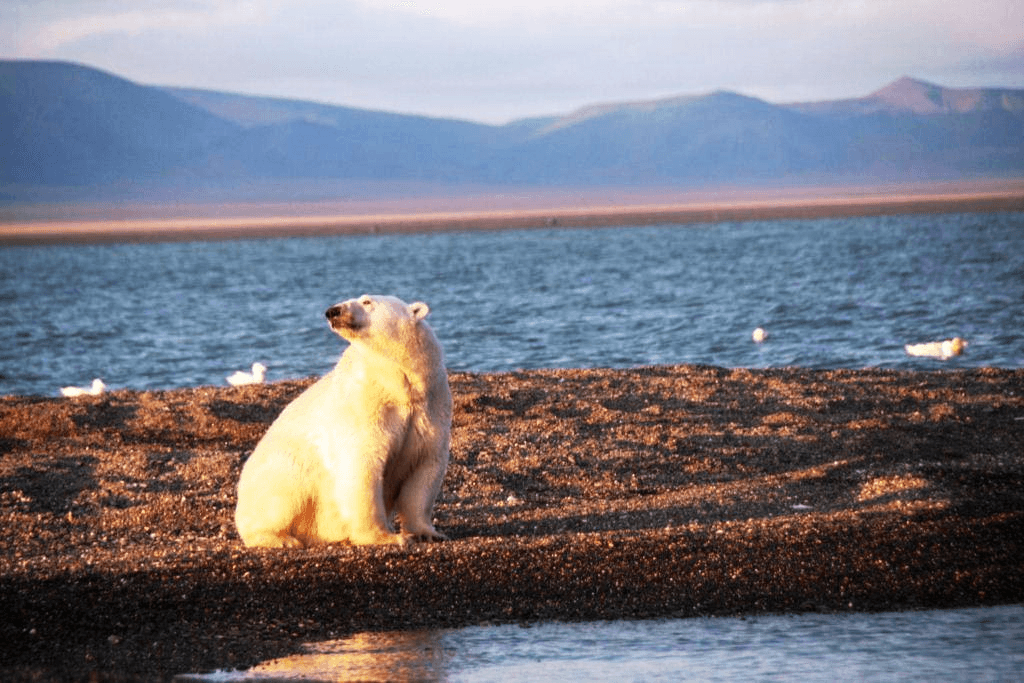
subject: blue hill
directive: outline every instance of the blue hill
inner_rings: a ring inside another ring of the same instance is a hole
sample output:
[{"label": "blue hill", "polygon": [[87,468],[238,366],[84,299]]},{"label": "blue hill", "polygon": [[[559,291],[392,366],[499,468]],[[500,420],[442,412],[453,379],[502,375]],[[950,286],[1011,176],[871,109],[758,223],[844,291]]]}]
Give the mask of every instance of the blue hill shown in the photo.
[{"label": "blue hill", "polygon": [[208,194],[282,182],[391,183],[581,186],[674,186],[815,184],[1020,176],[1024,171],[1024,90],[949,89],[905,77],[861,99],[777,105],[730,92],[591,106],[566,115],[518,121],[502,126],[211,91],[141,85],[89,67],[61,62],[0,61],[0,184],[7,199],[31,197],[40,188],[78,188],[78,192],[154,191]]}]

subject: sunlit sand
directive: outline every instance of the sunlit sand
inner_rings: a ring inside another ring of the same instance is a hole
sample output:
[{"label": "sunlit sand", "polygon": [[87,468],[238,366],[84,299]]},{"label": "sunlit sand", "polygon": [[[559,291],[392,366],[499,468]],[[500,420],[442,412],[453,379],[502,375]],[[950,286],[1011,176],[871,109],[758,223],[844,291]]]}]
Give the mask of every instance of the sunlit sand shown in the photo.
[{"label": "sunlit sand", "polygon": [[205,204],[78,206],[36,206],[0,210],[0,244],[153,241],[351,234],[400,233],[564,227],[591,227],[677,223],[683,224],[797,218],[817,218],[950,212],[1024,210],[1024,180],[955,185],[857,189],[760,190],[705,192],[598,192],[594,190],[560,193],[548,190],[518,195],[506,193],[423,197],[399,200],[211,205]]}]

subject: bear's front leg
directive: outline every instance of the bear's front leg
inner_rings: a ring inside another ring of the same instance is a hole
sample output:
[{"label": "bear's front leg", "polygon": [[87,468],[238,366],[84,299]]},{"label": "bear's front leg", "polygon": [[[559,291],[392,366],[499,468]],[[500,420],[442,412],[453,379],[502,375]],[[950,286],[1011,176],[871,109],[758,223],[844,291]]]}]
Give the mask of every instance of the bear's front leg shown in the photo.
[{"label": "bear's front leg", "polygon": [[390,544],[405,545],[409,542],[403,535],[395,533],[388,522],[383,498],[382,475],[383,465],[356,474],[353,478],[339,482],[336,491],[336,504],[348,527],[348,540],[356,545]]}]

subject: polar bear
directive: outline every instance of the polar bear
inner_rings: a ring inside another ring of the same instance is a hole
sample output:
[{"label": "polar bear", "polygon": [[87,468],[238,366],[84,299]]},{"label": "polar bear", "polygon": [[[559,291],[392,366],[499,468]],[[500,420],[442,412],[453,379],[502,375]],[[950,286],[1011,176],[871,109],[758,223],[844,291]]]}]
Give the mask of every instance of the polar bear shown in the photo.
[{"label": "polar bear", "polygon": [[[395,297],[366,295],[333,305],[325,312],[331,328],[350,343],[335,367],[288,405],[267,431],[243,467],[239,481],[235,522],[246,546],[296,547],[344,541],[356,544],[406,544],[413,539],[447,540],[432,524],[433,507],[447,469],[452,415],[452,399],[440,345],[425,319],[430,309],[422,302],[408,304]],[[397,517],[403,533],[395,533],[390,524]]]}]

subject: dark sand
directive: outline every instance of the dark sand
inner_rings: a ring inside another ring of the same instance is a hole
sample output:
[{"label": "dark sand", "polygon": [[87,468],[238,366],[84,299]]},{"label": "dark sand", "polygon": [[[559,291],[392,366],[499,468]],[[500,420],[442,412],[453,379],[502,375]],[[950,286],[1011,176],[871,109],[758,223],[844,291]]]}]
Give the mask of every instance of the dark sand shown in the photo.
[{"label": "dark sand", "polygon": [[428,197],[412,200],[220,205],[164,205],[32,206],[0,211],[0,245],[130,242],[360,234],[517,229],[549,227],[594,227],[669,223],[682,224],[781,219],[1024,210],[1024,180],[1014,180],[867,189],[823,188],[769,192],[644,193],[632,194],[609,190],[606,197],[597,196],[593,190],[580,196],[552,192],[529,196],[478,196]]},{"label": "dark sand", "polygon": [[79,399],[0,398],[0,516],[4,528],[0,566],[0,680],[161,680],[177,673],[241,666],[300,651],[301,644],[360,632],[554,620],[626,619],[777,612],[919,609],[1024,602],[1024,369],[943,372],[744,370],[683,366],[621,370],[573,370],[451,375],[456,405],[451,464],[435,521],[454,540],[402,549],[337,546],[301,551],[246,550],[232,528],[235,485],[244,458],[276,415],[309,381],[252,387],[116,393]]}]

